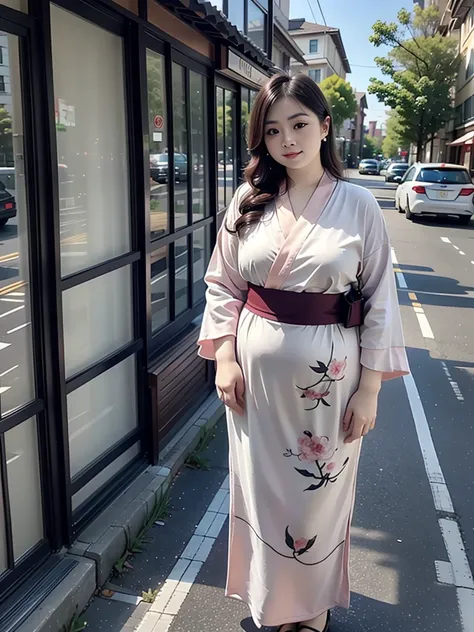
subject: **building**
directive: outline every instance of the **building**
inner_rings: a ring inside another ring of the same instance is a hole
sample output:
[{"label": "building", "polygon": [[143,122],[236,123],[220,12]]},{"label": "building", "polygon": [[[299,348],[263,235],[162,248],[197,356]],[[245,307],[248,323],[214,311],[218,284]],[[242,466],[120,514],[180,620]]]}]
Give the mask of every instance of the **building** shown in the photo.
[{"label": "building", "polygon": [[472,147],[474,140],[474,0],[441,0],[437,2],[442,12],[442,19],[440,29],[445,36],[458,38],[459,50],[462,59],[454,97],[455,119],[440,135],[440,139],[436,139],[440,148],[437,154],[441,157],[465,166],[474,174],[474,163]]},{"label": "building", "polygon": [[[226,1],[219,7],[197,0],[0,0],[2,76],[7,78],[3,102],[12,118],[0,120],[0,149],[10,181],[2,185],[15,194],[16,217],[0,216],[0,622],[8,601],[10,631],[35,599],[41,600],[58,578],[63,555],[90,523],[149,463],[156,463],[162,448],[213,390],[213,365],[197,357],[196,343],[204,302],[204,274],[216,236],[219,213],[229,204],[247,158],[245,139],[247,117],[257,90],[278,69],[271,59],[273,51],[305,60],[285,31],[284,8],[273,21],[274,4],[259,0]],[[34,572],[35,591],[21,591],[25,581]]]},{"label": "building", "polygon": [[383,139],[384,135],[383,133],[383,129],[377,127],[377,121],[369,121],[368,130],[367,135],[372,138],[378,138]]},{"label": "building", "polygon": [[304,52],[304,56],[307,66],[303,65],[301,61],[293,59],[291,63],[291,73],[303,72],[319,83],[328,77],[335,74],[344,79],[351,70],[339,29],[325,26],[309,22],[304,19],[291,19],[289,25],[289,32],[300,49]]}]

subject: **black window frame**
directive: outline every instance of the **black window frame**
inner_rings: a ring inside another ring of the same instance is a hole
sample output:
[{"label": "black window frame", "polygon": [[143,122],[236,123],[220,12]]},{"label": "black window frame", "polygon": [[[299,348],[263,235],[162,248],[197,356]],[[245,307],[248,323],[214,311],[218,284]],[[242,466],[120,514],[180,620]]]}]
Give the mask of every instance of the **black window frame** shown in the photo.
[{"label": "black window frame", "polygon": [[[259,0],[243,0],[244,6],[244,28],[243,33],[252,41],[253,41],[248,32],[248,25],[249,3],[251,2],[257,6],[264,14],[264,46],[263,50],[269,59],[272,59],[273,37],[273,28],[269,28],[269,24],[273,26],[273,0],[268,0],[268,8]],[[228,16],[229,12],[229,3],[234,0],[223,0],[223,4],[222,8],[225,16]]]},{"label": "black window frame", "polygon": [[5,83],[5,77],[4,75],[0,75],[0,91],[1,93],[5,93],[6,92]]},{"label": "black window frame", "polygon": [[[149,228],[146,233],[147,265],[147,310],[151,314],[151,254],[162,247],[168,247],[168,285],[169,321],[153,332],[151,317],[148,323],[147,334],[148,363],[153,364],[158,356],[174,343],[178,335],[191,325],[196,318],[203,312],[204,298],[195,302],[193,235],[197,230],[204,228],[210,231],[210,244],[215,242],[216,202],[216,192],[213,184],[217,179],[214,123],[208,126],[208,141],[207,150],[209,169],[207,184],[207,198],[209,206],[209,213],[205,218],[192,223],[192,184],[191,131],[190,127],[191,107],[189,95],[190,71],[197,73],[205,78],[207,121],[214,121],[215,116],[214,89],[214,75],[211,61],[205,63],[200,59],[192,58],[174,47],[169,41],[164,41],[147,30],[143,37],[143,61],[142,82],[143,80],[142,94],[147,95],[146,51],[150,50],[162,56],[164,60],[167,119],[167,144],[170,157],[169,170],[174,163],[173,94],[172,67],[174,63],[183,67],[185,72],[185,99],[188,149],[187,198],[188,221],[186,226],[175,229],[175,179],[169,173],[168,180],[169,212],[169,227],[167,233],[163,235],[153,236]],[[187,238],[187,267],[188,305],[186,310],[176,316],[175,309],[175,243],[185,237]],[[143,133],[145,140],[144,146],[147,147],[148,125],[148,99],[143,97],[142,116]],[[149,217],[149,182],[145,182],[146,214]],[[147,150],[142,158],[146,181],[148,155]]]}]

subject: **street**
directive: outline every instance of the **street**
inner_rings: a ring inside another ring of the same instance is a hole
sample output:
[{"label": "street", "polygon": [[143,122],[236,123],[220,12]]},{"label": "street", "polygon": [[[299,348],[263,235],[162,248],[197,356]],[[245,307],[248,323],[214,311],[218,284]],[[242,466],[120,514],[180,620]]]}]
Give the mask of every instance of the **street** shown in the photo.
[{"label": "street", "polygon": [[[351,569],[352,606],[348,612],[336,608],[331,628],[332,632],[430,632],[434,631],[472,632],[474,628],[474,587],[471,570],[474,566],[474,336],[472,310],[474,306],[474,220],[469,227],[459,225],[455,220],[411,222],[393,208],[395,185],[386,185],[381,177],[359,177],[356,172],[348,172],[348,178],[371,189],[382,205],[393,247],[393,261],[412,376],[385,383],[380,399],[377,427],[364,442],[352,528]],[[152,528],[146,550],[133,559],[133,569],[112,579],[111,589],[139,599],[142,591],[159,590],[155,603],[135,605],[96,597],[83,616],[91,630],[157,632],[190,632],[195,630],[256,632],[246,605],[224,598],[228,520],[227,445],[224,423],[216,428],[216,436],[202,457],[209,459],[210,470],[182,469],[171,489],[170,518]],[[151,625],[148,611],[162,613],[159,623]],[[138,628],[133,622],[144,616]]]}]

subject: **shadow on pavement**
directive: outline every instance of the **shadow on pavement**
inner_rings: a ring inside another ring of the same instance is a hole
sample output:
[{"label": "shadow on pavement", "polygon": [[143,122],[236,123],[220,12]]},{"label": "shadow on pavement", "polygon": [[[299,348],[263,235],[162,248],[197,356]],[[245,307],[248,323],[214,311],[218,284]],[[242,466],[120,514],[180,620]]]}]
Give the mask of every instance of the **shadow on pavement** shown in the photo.
[{"label": "shadow on pavement", "polygon": [[444,228],[448,227],[451,229],[456,228],[463,232],[468,231],[474,231],[474,221],[472,218],[470,224],[466,225],[462,225],[457,217],[448,217],[441,219],[437,217],[423,216],[425,217],[417,218],[415,219],[415,223],[428,227]]},{"label": "shadow on pavement", "polygon": [[[401,266],[410,292],[417,293],[418,301],[423,305],[428,305],[448,307],[474,308],[474,286],[466,286],[460,285],[458,280],[453,278],[427,274],[418,274],[414,272],[410,272],[410,266]],[[406,305],[411,303],[408,294],[408,289],[405,293],[402,289],[399,294],[401,304]]]}]

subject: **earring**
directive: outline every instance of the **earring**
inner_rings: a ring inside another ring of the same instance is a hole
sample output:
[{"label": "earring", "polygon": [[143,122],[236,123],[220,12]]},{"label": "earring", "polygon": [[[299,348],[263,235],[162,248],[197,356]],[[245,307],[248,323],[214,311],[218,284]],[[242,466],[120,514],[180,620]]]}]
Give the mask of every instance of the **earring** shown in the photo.
[{"label": "earring", "polygon": [[323,140],[323,142],[327,142],[327,137],[324,137]]}]

